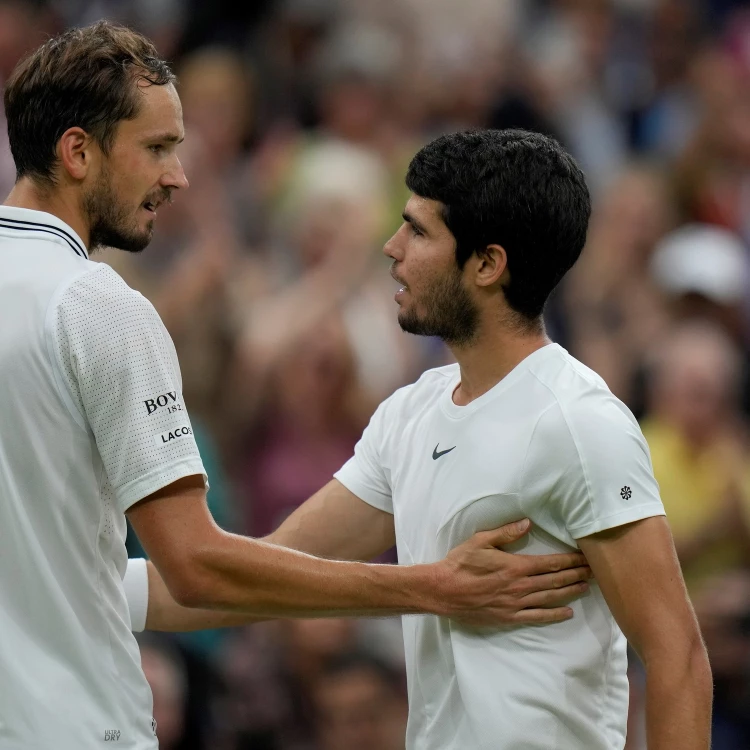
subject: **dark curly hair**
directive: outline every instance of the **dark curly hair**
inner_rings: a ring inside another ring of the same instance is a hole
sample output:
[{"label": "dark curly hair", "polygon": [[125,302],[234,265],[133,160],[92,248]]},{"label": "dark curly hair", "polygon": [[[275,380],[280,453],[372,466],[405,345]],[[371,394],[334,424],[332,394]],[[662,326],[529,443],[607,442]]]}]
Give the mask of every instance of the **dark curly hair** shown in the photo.
[{"label": "dark curly hair", "polygon": [[538,319],[552,290],[577,260],[584,246],[591,208],[589,192],[582,172],[573,159],[555,140],[544,135],[520,130],[480,130],[454,133],[440,137],[425,146],[415,155],[408,168],[406,183],[413,194],[442,203],[442,219],[457,241],[456,260],[461,269],[473,253],[480,253],[490,244],[502,245],[507,254],[510,282],[503,288],[508,305],[527,320]]}]

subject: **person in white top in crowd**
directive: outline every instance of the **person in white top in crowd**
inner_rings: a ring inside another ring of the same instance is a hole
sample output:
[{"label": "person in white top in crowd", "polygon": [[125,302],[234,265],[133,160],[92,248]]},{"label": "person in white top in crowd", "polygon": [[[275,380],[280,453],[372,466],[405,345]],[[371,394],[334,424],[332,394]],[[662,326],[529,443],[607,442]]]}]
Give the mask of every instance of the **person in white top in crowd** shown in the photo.
[{"label": "person in white top in crowd", "polygon": [[[683,581],[643,435],[628,408],[613,396],[602,379],[546,337],[542,314],[548,295],[577,259],[584,245],[590,210],[589,194],[580,168],[556,142],[542,135],[513,131],[466,131],[441,137],[417,152],[405,178],[411,193],[402,225],[383,250],[393,261],[391,273],[402,286],[396,295],[403,330],[442,338],[458,363],[426,372],[415,384],[402,388],[380,405],[348,462],[323,489],[291,515],[269,540],[333,558],[370,559],[396,542],[401,565],[434,562],[479,531],[525,517],[533,522],[530,535],[505,548],[524,556],[582,549],[595,576],[589,592],[572,604],[575,618],[544,628],[478,628],[430,615],[403,618],[410,709],[406,745],[409,750],[582,750],[622,750],[625,741],[628,700],[626,637],[644,662],[647,678],[647,729],[649,750],[708,750],[713,685],[706,653]],[[142,626],[175,630],[201,627],[200,615],[176,608],[154,570],[132,560],[132,601]]]},{"label": "person in white top in crowd", "polygon": [[131,750],[156,748],[151,694],[141,667],[124,588],[126,512],[173,601],[188,606],[267,616],[307,616],[433,613],[467,624],[557,623],[573,616],[565,603],[584,589],[590,573],[581,554],[521,559],[495,548],[523,533],[513,526],[478,535],[437,563],[405,567],[330,561],[221,531],[206,508],[206,479],[182,395],[175,349],[154,308],[106,265],[89,261],[88,253],[106,245],[137,253],[150,242],[158,207],[188,184],[176,151],[184,136],[181,110],[171,71],[148,40],[128,29],[102,22],[49,40],[18,65],[4,91],[4,105],[18,180],[0,210],[0,749],[5,750],[92,750],[109,741]]}]

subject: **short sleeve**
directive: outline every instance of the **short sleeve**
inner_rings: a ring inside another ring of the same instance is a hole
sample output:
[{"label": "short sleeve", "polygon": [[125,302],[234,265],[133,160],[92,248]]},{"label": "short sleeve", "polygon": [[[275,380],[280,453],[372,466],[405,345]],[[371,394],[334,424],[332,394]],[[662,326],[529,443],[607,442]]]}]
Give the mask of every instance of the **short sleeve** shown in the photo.
[{"label": "short sleeve", "polygon": [[148,610],[148,575],[146,559],[141,558],[132,558],[128,560],[125,576],[122,581],[130,616],[132,632],[141,632],[145,629]]},{"label": "short sleeve", "polygon": [[652,468],[648,446],[637,422],[627,408],[612,396],[607,395],[577,402],[567,409],[556,403],[541,416],[533,435],[525,465],[525,487],[545,498],[549,512],[574,540],[641,519],[665,514]]},{"label": "short sleeve", "polygon": [[390,472],[384,465],[382,454],[385,435],[385,415],[388,404],[388,400],[381,404],[373,415],[361,438],[355,446],[354,456],[333,476],[355,495],[372,506],[392,514],[393,508]]},{"label": "short sleeve", "polygon": [[109,482],[115,494],[119,508],[124,512],[135,502],[184,476],[205,473],[183,398],[181,378],[174,346],[155,309],[141,294],[132,289],[108,266],[101,264],[97,269],[78,277],[61,293],[48,317],[47,335],[67,402],[84,427],[92,432]]}]

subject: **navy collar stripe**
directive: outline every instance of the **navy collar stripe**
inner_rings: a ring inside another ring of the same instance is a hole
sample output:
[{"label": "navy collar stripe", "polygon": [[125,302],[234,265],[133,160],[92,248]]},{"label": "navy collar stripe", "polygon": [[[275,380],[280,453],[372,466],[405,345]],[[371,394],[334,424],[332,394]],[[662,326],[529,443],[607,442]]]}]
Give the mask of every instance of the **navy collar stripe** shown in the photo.
[{"label": "navy collar stripe", "polygon": [[0,216],[1,221],[32,226],[39,226],[51,229],[61,233],[77,246],[81,250],[87,255],[85,248],[83,247],[82,243],[69,233],[60,227],[39,222],[28,221],[8,218]]},{"label": "navy collar stripe", "polygon": [[85,250],[74,237],[64,230],[56,226],[34,222],[21,221],[2,217],[0,217],[0,226],[20,231],[35,231],[49,233],[57,236],[67,242],[67,243],[76,254],[84,258],[89,258]]}]

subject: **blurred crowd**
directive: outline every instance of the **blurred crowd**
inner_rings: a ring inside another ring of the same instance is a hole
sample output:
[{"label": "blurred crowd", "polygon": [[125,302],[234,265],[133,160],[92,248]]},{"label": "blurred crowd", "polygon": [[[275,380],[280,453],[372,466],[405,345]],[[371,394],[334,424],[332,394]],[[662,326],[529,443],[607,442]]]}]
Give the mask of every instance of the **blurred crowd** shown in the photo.
[{"label": "blurred crowd", "polygon": [[[750,749],[750,293],[750,7],[728,0],[272,0],[236,3],[222,0],[0,0],[0,85],[22,54],[56,31],[105,17],[132,25],[149,35],[178,73],[187,134],[181,156],[192,187],[161,212],[154,241],[143,255],[105,252],[99,256],[153,302],[175,341],[194,429],[211,481],[209,505],[222,527],[257,536],[268,533],[344,464],[377,403],[427,369],[452,361],[441,342],[409,336],[398,329],[387,260],[378,251],[397,225],[407,194],[402,180],[410,157],[424,142],[442,133],[469,127],[522,127],[554,135],[574,154],[588,176],[594,207],[585,253],[550,301],[546,315],[550,336],[602,375],[642,423],[690,592],[708,645],[716,684],[714,750]],[[406,710],[399,622],[386,620],[269,622],[231,631],[141,638],[143,664],[153,691],[162,750],[392,750],[402,749]],[[630,750],[643,750],[643,673],[633,657]],[[0,193],[9,191],[15,175],[3,125],[0,129]]]}]

